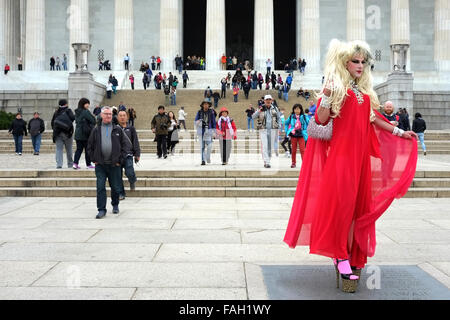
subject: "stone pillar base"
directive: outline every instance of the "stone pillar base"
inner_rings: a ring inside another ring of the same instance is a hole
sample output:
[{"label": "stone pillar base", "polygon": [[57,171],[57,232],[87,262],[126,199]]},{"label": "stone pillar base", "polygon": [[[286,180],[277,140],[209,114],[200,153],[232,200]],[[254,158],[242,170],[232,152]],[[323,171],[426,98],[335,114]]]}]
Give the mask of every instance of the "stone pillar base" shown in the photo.
[{"label": "stone pillar base", "polygon": [[69,106],[73,109],[77,109],[79,100],[84,97],[90,100],[90,108],[92,111],[95,106],[100,104],[104,97],[106,92],[106,86],[95,81],[92,74],[88,72],[75,72],[69,73],[68,84],[68,98]]},{"label": "stone pillar base", "polygon": [[400,72],[393,72],[388,75],[387,81],[383,83],[378,85],[374,88],[377,94],[382,105],[387,101],[392,101],[394,106],[394,112],[397,112],[398,108],[406,108],[411,122],[414,117],[414,107],[413,84],[414,78],[412,73]]}]

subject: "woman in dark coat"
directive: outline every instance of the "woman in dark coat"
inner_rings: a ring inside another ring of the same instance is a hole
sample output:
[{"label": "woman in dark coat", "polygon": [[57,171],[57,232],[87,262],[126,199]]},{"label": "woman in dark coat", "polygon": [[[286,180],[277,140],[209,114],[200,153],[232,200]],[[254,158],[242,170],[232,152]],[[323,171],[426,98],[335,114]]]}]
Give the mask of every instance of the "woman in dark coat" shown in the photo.
[{"label": "woman in dark coat", "polygon": [[74,139],[76,140],[76,146],[77,146],[74,159],[73,168],[77,170],[77,169],[81,169],[79,165],[79,160],[84,148],[85,154],[85,159],[87,168],[96,168],[91,163],[89,155],[87,151],[87,145],[90,133],[94,127],[96,122],[94,115],[89,111],[90,101],[85,98],[81,98],[78,104],[78,108],[75,110],[75,116],[76,126]]}]

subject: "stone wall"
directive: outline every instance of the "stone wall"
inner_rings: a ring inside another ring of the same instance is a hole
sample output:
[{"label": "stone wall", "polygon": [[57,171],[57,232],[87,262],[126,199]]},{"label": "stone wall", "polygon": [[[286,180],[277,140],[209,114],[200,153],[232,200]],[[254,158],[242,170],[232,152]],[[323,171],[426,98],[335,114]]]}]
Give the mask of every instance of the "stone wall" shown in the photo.
[{"label": "stone wall", "polygon": [[[414,112],[418,112],[422,114],[423,118],[427,124],[427,128],[431,130],[435,130],[450,129],[450,91],[414,91]],[[411,118],[415,117],[413,114]]]},{"label": "stone wall", "polygon": [[160,25],[160,0],[134,0],[134,57],[132,57],[133,70],[138,70],[142,61],[150,63],[150,57],[159,55],[160,39],[159,27]]},{"label": "stone wall", "polygon": [[[58,101],[61,99],[68,99],[68,90],[32,91],[22,91],[18,90],[12,91],[6,90],[4,91],[0,91],[0,110],[13,113],[15,114],[21,108],[24,120],[28,122],[33,116],[33,112],[39,112],[41,117],[44,121],[47,129],[51,129],[50,121],[54,112],[58,106]],[[70,105],[73,110],[77,106]]]},{"label": "stone wall", "polygon": [[61,61],[61,68],[62,70],[63,52],[69,57],[70,41],[70,32],[67,25],[68,15],[67,11],[70,5],[70,0],[46,0],[45,24],[46,58],[45,70],[50,70],[50,57],[54,55],[54,58],[59,57]]},{"label": "stone wall", "polygon": [[424,71],[435,70],[434,57],[434,1],[410,0],[410,31],[411,35],[410,38],[411,70],[416,71]]}]

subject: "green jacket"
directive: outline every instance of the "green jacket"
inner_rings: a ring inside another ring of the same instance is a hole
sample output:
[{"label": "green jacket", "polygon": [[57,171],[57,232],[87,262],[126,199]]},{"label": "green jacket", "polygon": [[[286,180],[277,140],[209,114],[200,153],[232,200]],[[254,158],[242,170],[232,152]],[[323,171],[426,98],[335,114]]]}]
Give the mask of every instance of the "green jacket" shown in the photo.
[{"label": "green jacket", "polygon": [[168,135],[168,128],[170,125],[169,116],[165,113],[161,116],[158,112],[153,118],[151,124],[151,129],[155,129],[155,134],[158,135]]},{"label": "green jacket", "polygon": [[76,127],[74,138],[76,140],[82,141],[86,141],[89,139],[89,135],[85,134],[82,129],[85,122],[86,122],[90,123],[92,127],[94,127],[96,123],[96,119],[95,118],[89,110],[85,109],[78,109],[78,107],[75,111],[75,115]]}]

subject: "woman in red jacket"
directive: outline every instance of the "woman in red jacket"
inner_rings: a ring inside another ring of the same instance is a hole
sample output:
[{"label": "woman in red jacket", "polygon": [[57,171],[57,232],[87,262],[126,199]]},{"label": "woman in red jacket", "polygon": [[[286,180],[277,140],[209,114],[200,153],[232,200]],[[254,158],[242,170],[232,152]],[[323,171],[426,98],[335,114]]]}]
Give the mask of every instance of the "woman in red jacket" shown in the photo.
[{"label": "woman in red jacket", "polygon": [[[308,145],[305,152],[296,192],[284,240],[292,249],[297,245],[309,245],[311,254],[316,254],[332,258],[335,266],[338,286],[341,277],[343,292],[355,292],[361,270],[367,262],[367,257],[373,257],[375,250],[375,222],[386,210],[395,198],[400,198],[406,193],[414,177],[417,159],[417,137],[414,132],[401,130],[395,127],[376,110],[379,106],[378,98],[372,87],[372,78],[369,67],[372,58],[369,47],[365,42],[359,41],[345,43],[332,39],[326,59],[325,70],[325,87],[318,102],[317,112],[309,124],[308,129],[315,128],[315,132],[308,130]],[[327,124],[331,122],[331,137],[326,135],[329,131],[317,126],[317,124]],[[392,162],[393,166],[382,166],[385,161]]]},{"label": "woman in red jacket", "polygon": [[216,133],[219,138],[221,158],[222,160],[222,165],[226,165],[228,163],[231,152],[232,143],[231,139],[235,140],[237,139],[235,123],[233,119],[229,117],[229,113],[227,108],[223,107],[220,111],[218,120],[216,123]]}]

